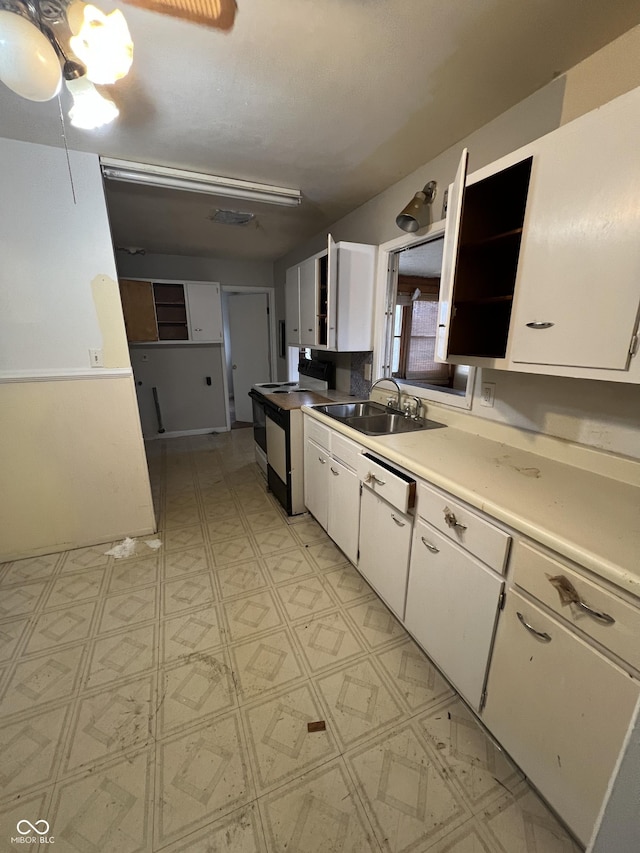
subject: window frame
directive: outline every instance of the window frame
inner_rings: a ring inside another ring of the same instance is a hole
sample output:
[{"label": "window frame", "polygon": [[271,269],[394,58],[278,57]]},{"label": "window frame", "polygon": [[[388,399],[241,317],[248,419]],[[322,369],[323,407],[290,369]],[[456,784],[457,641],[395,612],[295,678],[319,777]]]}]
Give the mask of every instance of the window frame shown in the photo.
[{"label": "window frame", "polygon": [[[393,329],[398,260],[399,254],[402,250],[414,247],[433,240],[444,238],[446,220],[440,220],[422,231],[419,235],[404,234],[379,246],[376,283],[375,334],[373,360],[374,379],[385,376],[390,377],[393,340]],[[455,408],[470,410],[472,406],[476,372],[476,367],[469,366],[465,393],[453,393],[448,389],[414,385],[409,381],[402,379],[396,380],[401,388],[402,393]]]}]

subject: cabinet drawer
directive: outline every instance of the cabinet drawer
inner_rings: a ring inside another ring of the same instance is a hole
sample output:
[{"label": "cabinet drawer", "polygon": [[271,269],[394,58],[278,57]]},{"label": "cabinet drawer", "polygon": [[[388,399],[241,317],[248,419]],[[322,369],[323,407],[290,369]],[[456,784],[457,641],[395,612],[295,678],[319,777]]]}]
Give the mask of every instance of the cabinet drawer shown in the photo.
[{"label": "cabinet drawer", "polygon": [[[512,560],[514,582],[632,666],[640,671],[640,608],[636,608],[553,557],[524,542],[517,542]],[[583,605],[568,601],[574,590]],[[559,583],[563,585],[562,589],[557,588]]]},{"label": "cabinet drawer", "polygon": [[357,471],[360,479],[365,484],[374,492],[382,497],[393,506],[405,513],[415,502],[415,481],[383,461],[364,453],[358,457]]},{"label": "cabinet drawer", "polygon": [[455,542],[463,547],[496,571],[504,573],[511,537],[506,533],[479,516],[468,508],[440,492],[423,483],[418,483],[418,515],[427,521]]},{"label": "cabinet drawer", "polygon": [[311,439],[326,450],[330,451],[330,442],[331,430],[322,424],[308,416],[305,416],[305,438]]},{"label": "cabinet drawer", "polygon": [[331,432],[331,452],[333,457],[339,460],[345,465],[353,470],[357,469],[358,458],[362,450],[360,446],[336,432]]}]

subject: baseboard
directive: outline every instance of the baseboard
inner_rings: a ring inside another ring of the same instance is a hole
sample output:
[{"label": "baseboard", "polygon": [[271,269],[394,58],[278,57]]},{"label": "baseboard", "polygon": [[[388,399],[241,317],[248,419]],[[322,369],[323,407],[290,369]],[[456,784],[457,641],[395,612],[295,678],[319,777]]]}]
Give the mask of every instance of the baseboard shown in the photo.
[{"label": "baseboard", "polygon": [[154,536],[163,536],[158,533],[156,528],[150,527],[132,531],[122,532],[106,537],[102,537],[97,541],[95,539],[79,540],[69,542],[57,543],[26,551],[4,554],[0,554],[0,563],[26,559],[39,556],[87,547],[104,545],[106,550],[112,543],[121,541],[128,536],[133,539]]},{"label": "baseboard", "polygon": [[165,432],[161,434],[157,434],[150,436],[144,436],[144,441],[150,441],[168,438],[175,438],[191,436],[202,435],[217,433],[221,433],[231,431],[226,427],[211,427],[209,428],[193,430],[173,431]]}]

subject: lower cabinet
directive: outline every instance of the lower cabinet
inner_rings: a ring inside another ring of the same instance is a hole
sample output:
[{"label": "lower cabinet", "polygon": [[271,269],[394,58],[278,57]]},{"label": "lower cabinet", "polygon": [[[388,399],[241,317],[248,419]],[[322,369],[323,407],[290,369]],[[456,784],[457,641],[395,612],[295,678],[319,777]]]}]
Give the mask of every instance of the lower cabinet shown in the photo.
[{"label": "lower cabinet", "polygon": [[504,582],[503,578],[419,518],[415,526],[411,556],[405,620],[406,627],[472,707],[480,710]]},{"label": "lower cabinet", "polygon": [[356,473],[334,458],[312,440],[307,439],[305,446],[305,505],[351,562],[357,563],[359,524],[359,509],[360,499],[359,480]]},{"label": "lower cabinet", "polygon": [[640,690],[639,683],[575,634],[514,590],[509,590],[505,609],[500,618],[487,688],[487,701],[482,717],[485,724],[582,842],[588,842],[629,724]]},{"label": "lower cabinet", "polygon": [[360,508],[360,549],[358,568],[363,576],[379,594],[400,620],[404,620],[408,568],[411,545],[412,517],[401,512],[374,493],[370,488],[363,486]]}]

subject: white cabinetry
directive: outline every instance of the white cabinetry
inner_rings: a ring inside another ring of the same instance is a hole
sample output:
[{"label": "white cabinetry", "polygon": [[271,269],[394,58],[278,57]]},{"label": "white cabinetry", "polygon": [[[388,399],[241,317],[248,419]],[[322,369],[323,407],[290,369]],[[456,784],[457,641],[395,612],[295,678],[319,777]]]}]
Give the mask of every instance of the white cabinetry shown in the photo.
[{"label": "white cabinetry", "polygon": [[483,713],[484,723],[582,842],[588,842],[628,727],[639,692],[638,682],[571,631],[515,591],[510,591],[499,623],[487,690],[487,703]]},{"label": "white cabinetry", "polygon": [[437,352],[446,361],[530,372],[640,383],[640,370],[632,369],[640,299],[640,241],[636,238],[640,230],[640,161],[636,144],[640,126],[640,88],[593,111],[466,178],[466,151],[451,191],[443,260],[442,293]]},{"label": "white cabinetry", "polygon": [[287,270],[285,287],[287,344],[334,351],[365,351],[373,348],[373,298],[376,249],[371,245],[342,242],[336,244],[329,234],[327,249]]},{"label": "white cabinetry", "polygon": [[502,574],[505,567],[511,538],[509,534],[449,495],[424,483],[419,483],[417,503],[419,519],[416,523],[411,554],[405,623],[407,628],[475,710],[481,708],[495,630],[505,584]]},{"label": "white cabinetry", "polygon": [[360,552],[357,568],[400,620],[404,620],[406,596],[407,576],[411,544],[412,518],[378,496],[369,488],[365,486],[362,491],[360,511]]},{"label": "white cabinetry", "polygon": [[356,461],[361,448],[353,442],[322,426],[305,416],[305,453],[304,486],[305,504],[308,509],[350,561],[355,564],[357,560],[358,548],[360,496],[359,480],[355,469]]},{"label": "white cabinetry", "polygon": [[223,337],[222,313],[219,283],[213,284],[186,282],[186,298],[189,335],[189,341],[196,343],[222,343]]}]

